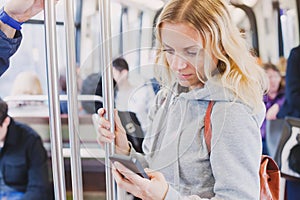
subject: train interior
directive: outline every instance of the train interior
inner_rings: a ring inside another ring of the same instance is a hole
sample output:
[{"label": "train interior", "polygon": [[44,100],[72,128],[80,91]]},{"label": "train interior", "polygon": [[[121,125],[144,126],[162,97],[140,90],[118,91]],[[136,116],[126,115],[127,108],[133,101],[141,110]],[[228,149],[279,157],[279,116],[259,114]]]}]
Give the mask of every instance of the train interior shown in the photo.
[{"label": "train interior", "polygon": [[[112,48],[112,58],[123,56],[129,63],[129,80],[132,84],[142,87],[152,79],[156,68],[155,61],[155,39],[154,35],[156,18],[167,0],[154,0],[150,1],[136,0],[110,0],[111,14],[111,36],[109,41],[101,41],[99,34],[101,17],[99,0],[77,0],[72,3],[74,7],[75,47],[77,80],[76,84],[78,95],[77,99],[79,120],[78,132],[70,133],[68,124],[69,118],[68,114],[60,115],[65,175],[67,199],[72,199],[72,191],[70,157],[71,152],[69,140],[71,134],[77,134],[80,141],[80,155],[82,166],[82,178],[84,199],[90,200],[97,199],[105,199],[106,188],[105,181],[105,151],[97,142],[96,128],[93,122],[93,113],[87,112],[82,103],[87,102],[91,104],[96,101],[102,101],[101,97],[97,96],[92,92],[88,94],[82,94],[82,83],[92,74],[103,74],[107,68],[101,65],[100,55],[105,43],[110,43]],[[232,17],[237,26],[246,39],[260,62],[272,62],[282,66],[281,71],[285,72],[285,62],[291,49],[299,44],[299,36],[300,0],[229,0]],[[0,96],[9,103],[13,104],[24,100],[43,103],[48,106],[49,87],[47,82],[46,51],[44,20],[44,11],[24,24],[22,31],[24,39],[19,50],[11,59],[11,67],[0,79]],[[51,154],[51,127],[49,115],[39,112],[15,112],[12,117],[19,121],[29,125],[41,135],[49,156],[49,178],[52,179]],[[60,75],[66,75],[67,61],[66,39],[64,27],[65,20],[64,13],[64,1],[59,1],[56,6],[56,23],[58,66]],[[43,91],[40,95],[11,95],[16,76],[25,71],[32,71],[38,74]],[[61,93],[60,100],[67,102],[67,95]],[[6,0],[0,0],[0,7],[4,4]]]}]

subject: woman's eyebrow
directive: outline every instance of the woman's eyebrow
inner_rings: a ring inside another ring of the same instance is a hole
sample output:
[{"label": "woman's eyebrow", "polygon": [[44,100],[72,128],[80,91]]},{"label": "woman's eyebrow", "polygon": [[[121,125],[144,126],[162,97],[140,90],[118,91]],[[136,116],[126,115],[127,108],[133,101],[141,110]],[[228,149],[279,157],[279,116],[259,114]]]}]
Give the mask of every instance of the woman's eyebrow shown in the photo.
[{"label": "woman's eyebrow", "polygon": [[168,45],[165,43],[164,43],[161,45],[168,48],[172,48],[172,47]]},{"label": "woman's eyebrow", "polygon": [[[189,46],[182,49],[184,50],[197,49],[203,49],[199,47],[201,46],[197,45],[191,45],[193,46]],[[164,43],[161,45],[167,48],[173,49],[174,48],[165,43]]]},{"label": "woman's eyebrow", "polygon": [[194,46],[185,47],[184,50],[197,49],[201,49],[199,45],[192,45]]}]

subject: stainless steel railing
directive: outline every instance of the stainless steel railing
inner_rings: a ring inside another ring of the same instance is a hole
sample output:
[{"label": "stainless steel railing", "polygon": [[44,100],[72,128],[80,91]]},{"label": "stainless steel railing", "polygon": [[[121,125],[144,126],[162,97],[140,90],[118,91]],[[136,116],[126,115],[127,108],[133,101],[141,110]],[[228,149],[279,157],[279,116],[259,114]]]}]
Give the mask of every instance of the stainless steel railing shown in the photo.
[{"label": "stainless steel railing", "polygon": [[82,173],[81,164],[79,130],[78,107],[77,98],[77,86],[76,63],[76,58],[75,51],[76,53],[75,45],[74,8],[73,2],[69,0],[64,1],[65,13],[65,18],[64,23],[66,39],[67,59],[67,78],[68,104],[68,115],[69,121],[68,125],[69,129],[69,140],[71,152],[71,158],[70,156],[71,166],[71,171],[72,191],[73,199],[80,200],[84,199],[83,198]]},{"label": "stainless steel railing", "polygon": [[[106,110],[106,115],[111,123],[111,132],[114,132],[114,105],[113,81],[112,74],[112,65],[111,67],[112,59],[111,31],[110,6],[110,0],[99,0],[100,24],[100,30],[101,30],[99,34],[102,48],[100,51],[100,64],[103,70],[102,88],[103,94],[103,104]],[[112,177],[111,164],[108,157],[114,153],[114,143],[110,144],[106,143],[105,146],[105,161],[106,183],[106,199],[111,200],[117,200],[117,192],[116,185]]]},{"label": "stainless steel railing", "polygon": [[[45,0],[45,24],[46,40],[47,72],[48,95],[50,119],[50,134],[52,158],[53,178],[54,185],[55,199],[62,200],[66,200],[65,178],[63,160],[62,143],[60,115],[60,110],[58,88],[58,67],[57,48],[56,27],[55,0]],[[71,152],[72,195],[74,199],[79,200],[83,199],[81,162],[78,133],[78,117],[77,93],[75,58],[75,37],[73,5],[74,1],[64,1],[65,5],[65,19],[64,23],[65,27],[67,52],[67,78],[69,121],[69,128]],[[111,132],[114,132],[114,120],[113,112],[114,106],[113,102],[114,100],[113,91],[111,59],[111,49],[110,4],[110,0],[99,0],[99,10],[101,18],[100,23],[101,30],[99,35],[103,45],[101,45],[102,48],[100,58],[101,67],[104,68],[103,73],[103,102],[107,112],[107,117],[112,124]],[[111,164],[108,157],[114,153],[114,144],[105,144],[106,182],[106,195],[108,200],[113,200],[117,199],[116,187],[111,172]]]},{"label": "stainless steel railing", "polygon": [[49,100],[50,124],[50,133],[51,149],[52,165],[53,175],[54,191],[55,199],[60,200],[66,200],[65,174],[64,167],[62,147],[62,140],[60,114],[60,107],[58,93],[58,67],[57,48],[56,25],[55,0],[45,0],[44,16],[45,20],[46,49],[47,63],[47,83]]}]

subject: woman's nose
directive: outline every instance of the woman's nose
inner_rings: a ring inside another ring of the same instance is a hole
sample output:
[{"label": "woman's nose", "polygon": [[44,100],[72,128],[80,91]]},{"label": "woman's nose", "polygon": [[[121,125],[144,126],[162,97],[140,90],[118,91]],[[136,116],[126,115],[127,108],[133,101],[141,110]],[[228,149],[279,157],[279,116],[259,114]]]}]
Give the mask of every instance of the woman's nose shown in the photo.
[{"label": "woman's nose", "polygon": [[173,55],[172,64],[171,68],[172,66],[172,68],[177,70],[184,69],[187,65],[187,60],[185,58],[178,54],[174,54],[176,55]]}]

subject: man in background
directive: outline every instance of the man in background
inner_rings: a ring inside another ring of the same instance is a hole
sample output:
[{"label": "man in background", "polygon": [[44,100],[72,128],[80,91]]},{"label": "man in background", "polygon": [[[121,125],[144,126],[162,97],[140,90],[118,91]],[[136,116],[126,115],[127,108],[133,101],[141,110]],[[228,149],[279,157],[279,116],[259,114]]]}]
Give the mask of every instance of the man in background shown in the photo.
[{"label": "man in background", "polygon": [[44,200],[51,199],[51,195],[50,188],[47,162],[48,158],[47,153],[43,146],[41,138],[33,129],[26,125],[15,121],[7,114],[8,110],[7,103],[0,98],[0,199],[19,200]]},{"label": "man in background", "polygon": [[[290,54],[288,58],[286,74],[285,82],[286,80],[285,96],[285,100],[283,105],[280,109],[278,115],[277,113],[277,118],[281,118],[283,119],[288,116],[291,117],[300,118],[300,106],[299,102],[300,96],[300,79],[299,81],[300,73],[300,46],[297,46],[291,50]],[[290,200],[299,200],[300,181],[298,180],[286,180],[286,191],[287,199]]]}]

